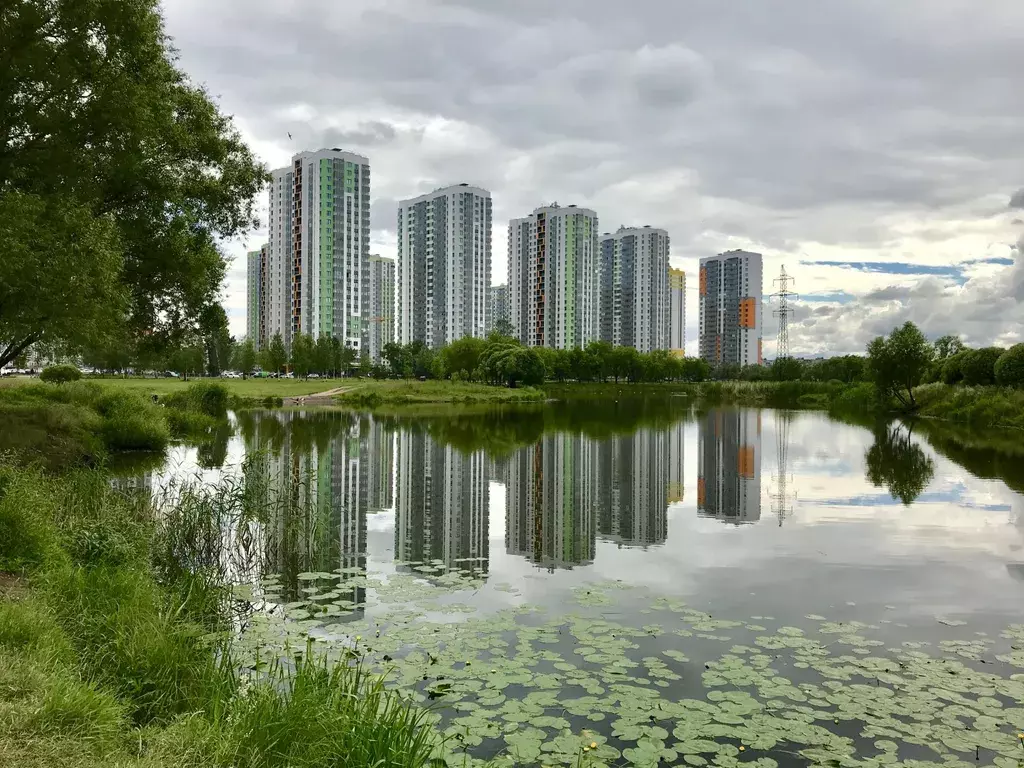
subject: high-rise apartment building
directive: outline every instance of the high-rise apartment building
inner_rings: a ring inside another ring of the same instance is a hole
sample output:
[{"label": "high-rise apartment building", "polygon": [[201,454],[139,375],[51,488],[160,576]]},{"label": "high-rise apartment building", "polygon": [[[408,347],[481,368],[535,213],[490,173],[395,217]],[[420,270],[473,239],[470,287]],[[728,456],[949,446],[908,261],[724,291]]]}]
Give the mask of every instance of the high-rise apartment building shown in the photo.
[{"label": "high-rise apartment building", "polygon": [[685,356],[685,274],[683,270],[670,268],[668,276],[669,288],[669,348],[673,355],[680,357]]},{"label": "high-rise apartment building", "polygon": [[269,229],[267,269],[266,273],[265,324],[267,341],[279,334],[286,345],[290,345],[292,324],[291,297],[293,266],[292,243],[292,211],[293,175],[291,167],[272,171],[270,184],[268,221]]},{"label": "high-rise apartment building", "polygon": [[378,256],[370,256],[370,274],[369,315],[368,319],[369,334],[368,354],[373,361],[379,361],[385,345],[395,340],[395,300],[396,268],[394,260]]},{"label": "high-rise apartment building", "polygon": [[603,235],[600,239],[601,261],[600,338],[617,346],[631,346],[643,353],[669,348],[669,301],[668,282],[670,241],[666,230],[645,226],[637,228],[620,227],[616,233]]},{"label": "high-rise apartment building", "polygon": [[700,302],[700,357],[713,366],[728,364],[753,365],[762,363],[762,254],[736,250],[700,260],[699,286]]},{"label": "high-rise apartment building", "polygon": [[442,188],[399,203],[396,302],[396,332],[398,341],[404,345],[418,340],[435,349],[466,336],[483,338],[486,334],[491,267],[491,226],[492,206],[490,193],[486,190],[464,184]]},{"label": "high-rise apartment building", "polygon": [[259,250],[248,252],[247,257],[247,323],[246,328],[247,338],[252,341],[256,350],[262,349],[266,338],[266,328],[268,285],[268,263],[269,245],[263,245]]},{"label": "high-rise apartment building", "polygon": [[509,292],[508,285],[502,284],[503,285],[491,286],[489,290],[488,333],[489,333],[500,327],[507,327],[510,321],[509,314]]},{"label": "high-rise apartment building", "polygon": [[599,274],[598,219],[595,211],[570,205],[565,208],[554,204],[535,210],[529,217],[510,220],[508,245],[510,320],[516,334],[524,344],[565,349],[582,347],[599,337]]},{"label": "high-rise apartment building", "polygon": [[370,170],[368,158],[335,148],[295,154],[290,166],[273,172],[269,200],[270,206],[268,335],[280,333],[288,346],[296,333],[331,336],[358,350],[365,348],[368,340],[370,196]]}]

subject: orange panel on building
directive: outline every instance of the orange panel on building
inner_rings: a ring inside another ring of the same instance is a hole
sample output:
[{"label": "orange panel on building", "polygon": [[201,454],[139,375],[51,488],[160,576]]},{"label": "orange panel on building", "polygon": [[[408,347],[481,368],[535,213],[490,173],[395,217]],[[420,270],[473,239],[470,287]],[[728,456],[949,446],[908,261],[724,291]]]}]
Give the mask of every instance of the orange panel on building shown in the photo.
[{"label": "orange panel on building", "polygon": [[744,298],[740,300],[739,313],[739,321],[740,327],[747,328],[752,328],[756,327],[756,303],[754,298]]},{"label": "orange panel on building", "polygon": [[754,478],[754,448],[750,446],[743,446],[739,448],[738,462],[739,466],[738,471],[741,476],[747,478]]},{"label": "orange panel on building", "polygon": [[707,295],[707,271],[705,267],[701,267],[699,273],[699,294],[703,296]]},{"label": "orange panel on building", "polygon": [[698,478],[697,487],[697,503],[699,507],[703,507],[705,503],[706,487],[704,478]]}]

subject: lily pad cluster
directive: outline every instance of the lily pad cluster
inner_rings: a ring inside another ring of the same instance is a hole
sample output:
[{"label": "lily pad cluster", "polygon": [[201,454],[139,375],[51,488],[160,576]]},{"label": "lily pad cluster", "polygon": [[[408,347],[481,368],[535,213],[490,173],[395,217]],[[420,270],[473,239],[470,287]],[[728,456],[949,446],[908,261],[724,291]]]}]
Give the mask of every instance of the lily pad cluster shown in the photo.
[{"label": "lily pad cluster", "polygon": [[[391,574],[319,573],[299,575],[307,585],[304,600],[276,603],[278,581],[270,577],[249,592],[255,608],[238,643],[251,668],[312,649],[330,659],[363,663],[387,676],[389,684],[431,712],[441,734],[436,756],[451,766],[503,765],[586,766],[634,765],[755,766],[798,765],[867,766],[1024,766],[1024,625],[1011,625],[997,637],[970,633],[951,620],[938,624],[958,634],[939,641],[893,641],[881,623],[831,621],[818,614],[807,615],[805,626],[781,626],[771,617],[723,618],[690,608],[677,599],[651,598],[617,582],[590,584],[574,591],[575,609],[557,616],[521,602],[497,611],[475,580],[428,562]],[[624,606],[643,606],[631,615]]]}]

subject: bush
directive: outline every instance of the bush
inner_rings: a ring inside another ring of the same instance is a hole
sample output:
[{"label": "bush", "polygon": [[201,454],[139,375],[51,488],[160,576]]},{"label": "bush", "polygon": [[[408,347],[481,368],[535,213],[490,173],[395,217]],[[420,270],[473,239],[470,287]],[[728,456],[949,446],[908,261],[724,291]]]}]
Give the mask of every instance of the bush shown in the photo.
[{"label": "bush", "polygon": [[70,365],[56,365],[45,368],[40,374],[40,380],[48,383],[61,384],[79,380],[82,376],[81,372],[77,367]]},{"label": "bush", "polygon": [[132,392],[120,391],[112,391],[103,395],[97,403],[97,409],[104,418],[101,434],[108,448],[121,451],[138,450],[164,450],[169,440],[170,436],[166,420],[158,408],[148,400]]},{"label": "bush", "polygon": [[1003,386],[1024,387],[1024,343],[1016,345],[1005,351],[995,364],[994,371],[997,383]]},{"label": "bush", "polygon": [[973,386],[993,385],[995,381],[995,366],[997,361],[1006,350],[996,347],[988,347],[967,352],[961,364],[961,370],[964,383]]},{"label": "bush", "polygon": [[226,414],[230,396],[229,392],[223,384],[209,382],[197,382],[180,391],[173,393],[163,398],[163,402],[167,407],[200,413],[216,419],[223,418]]}]

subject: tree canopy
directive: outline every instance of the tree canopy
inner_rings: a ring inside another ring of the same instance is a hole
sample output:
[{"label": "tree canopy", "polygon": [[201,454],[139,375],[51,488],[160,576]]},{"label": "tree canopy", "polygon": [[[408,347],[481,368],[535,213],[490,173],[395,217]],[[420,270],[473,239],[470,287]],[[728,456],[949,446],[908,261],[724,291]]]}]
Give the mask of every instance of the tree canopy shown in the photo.
[{"label": "tree canopy", "polygon": [[255,226],[255,197],[268,178],[225,114],[176,67],[176,56],[164,31],[157,0],[11,0],[0,13],[4,39],[0,77],[0,245],[0,365],[16,358],[27,347],[38,342],[80,350],[113,328],[124,327],[151,340],[173,340],[198,329],[203,310],[215,302],[226,270],[217,242]]},{"label": "tree canopy", "polygon": [[915,324],[908,321],[902,326],[894,329],[888,337],[877,337],[868,346],[868,372],[883,397],[893,397],[907,408],[916,408],[916,402],[913,390],[922,380],[933,358],[934,349]]}]

